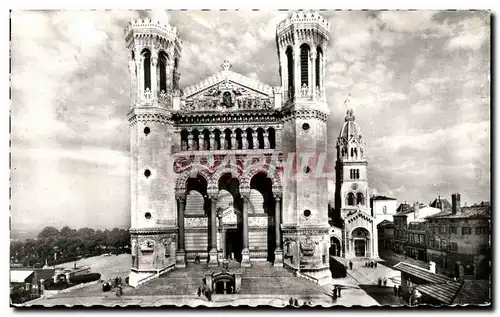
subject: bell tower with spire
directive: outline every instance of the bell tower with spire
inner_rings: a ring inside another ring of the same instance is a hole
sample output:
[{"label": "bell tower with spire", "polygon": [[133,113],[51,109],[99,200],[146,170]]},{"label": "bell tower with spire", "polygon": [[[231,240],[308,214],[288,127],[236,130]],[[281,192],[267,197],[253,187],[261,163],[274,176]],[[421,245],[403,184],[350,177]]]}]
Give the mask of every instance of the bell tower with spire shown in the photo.
[{"label": "bell tower with spire", "polygon": [[365,156],[364,149],[366,144],[363,138],[363,135],[358,125],[355,121],[353,110],[350,106],[350,102],[348,98],[346,104],[348,108],[344,124],[337,139],[336,182],[337,187],[336,210],[340,210],[342,219],[351,210],[355,210],[359,206],[363,208],[369,208],[368,193],[367,161]]},{"label": "bell tower with spire", "polygon": [[166,24],[145,19],[131,21],[125,31],[125,40],[129,58],[130,88],[131,101],[128,119],[130,127],[131,185],[131,242],[132,266],[129,281],[130,286],[137,286],[153,277],[157,276],[176,266],[183,266],[185,262],[183,250],[177,250],[178,230],[177,213],[173,175],[169,175],[172,153],[172,137],[174,133],[172,113],[176,106],[175,102],[180,94],[178,90],[179,73],[178,69],[181,50],[181,43],[177,29]]},{"label": "bell tower with spire", "polygon": [[289,14],[287,18],[277,25],[276,40],[279,60],[283,102],[282,114],[283,118],[282,147],[285,161],[292,163],[284,168],[283,181],[283,222],[282,226],[284,249],[283,257],[284,266],[295,271],[320,284],[331,282],[331,274],[329,270],[329,237],[327,181],[322,172],[315,169],[321,164],[314,164],[327,153],[327,119],[329,111],[325,96],[326,52],[329,36],[329,22],[316,11],[296,11]]},{"label": "bell tower with spire", "polygon": [[350,106],[350,96],[346,100],[347,112],[345,117],[343,126],[337,139],[336,181],[335,206],[336,216],[333,222],[343,228],[343,255],[348,258],[351,257],[365,257],[378,258],[378,239],[375,218],[371,215],[371,211],[369,203],[369,190],[367,168],[368,163],[364,152],[366,144],[361,130],[356,122],[353,110]]}]

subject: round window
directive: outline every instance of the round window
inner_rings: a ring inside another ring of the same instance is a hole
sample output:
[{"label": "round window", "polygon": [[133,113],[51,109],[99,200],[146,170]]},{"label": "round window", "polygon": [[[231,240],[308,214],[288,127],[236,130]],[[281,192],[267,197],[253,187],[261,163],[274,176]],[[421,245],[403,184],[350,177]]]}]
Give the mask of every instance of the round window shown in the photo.
[{"label": "round window", "polygon": [[307,218],[311,216],[311,211],[307,209],[305,211],[304,209],[303,215]]},{"label": "round window", "polygon": [[145,214],[145,218],[149,220],[149,218],[150,220],[152,216],[150,212],[146,212]]},{"label": "round window", "polygon": [[310,125],[307,123],[303,123],[302,127],[304,131],[306,131],[310,129]]},{"label": "round window", "polygon": [[147,136],[150,132],[150,128],[149,127],[145,127],[144,130],[144,132]]},{"label": "round window", "polygon": [[147,168],[144,172],[145,177],[147,178],[151,175],[151,171],[148,169]]}]

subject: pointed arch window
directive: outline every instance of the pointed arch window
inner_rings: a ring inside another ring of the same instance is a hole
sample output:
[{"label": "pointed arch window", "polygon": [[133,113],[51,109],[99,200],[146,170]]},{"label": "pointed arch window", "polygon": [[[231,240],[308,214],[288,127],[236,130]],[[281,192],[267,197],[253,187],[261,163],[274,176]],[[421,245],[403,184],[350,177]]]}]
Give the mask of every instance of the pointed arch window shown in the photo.
[{"label": "pointed arch window", "polygon": [[160,51],[159,58],[158,66],[159,70],[159,86],[160,92],[162,91],[166,92],[167,91],[166,76],[167,57],[165,53]]},{"label": "pointed arch window", "polygon": [[286,51],[287,63],[287,67],[288,79],[287,77],[288,83],[288,98],[292,98],[294,94],[294,71],[293,54],[293,50],[290,46]]},{"label": "pointed arch window", "polygon": [[316,79],[315,77],[316,82],[316,86],[319,88],[321,88],[321,69],[323,54],[321,47],[318,46],[317,48],[316,63],[315,68],[316,66]]},{"label": "pointed arch window", "polygon": [[143,58],[144,80],[144,87],[145,91],[147,89],[151,90],[151,54],[148,50],[144,50],[142,56],[143,54]]},{"label": "pointed arch window", "polygon": [[309,81],[308,83],[309,77],[309,55],[310,49],[308,45],[303,43],[300,47],[300,66],[301,71],[300,75],[301,81],[301,87],[305,85],[309,87]]}]

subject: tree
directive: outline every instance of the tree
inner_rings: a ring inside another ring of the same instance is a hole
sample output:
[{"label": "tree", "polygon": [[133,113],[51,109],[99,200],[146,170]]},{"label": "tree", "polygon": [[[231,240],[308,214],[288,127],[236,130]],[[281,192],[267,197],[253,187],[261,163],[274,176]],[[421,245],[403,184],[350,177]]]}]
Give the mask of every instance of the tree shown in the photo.
[{"label": "tree", "polygon": [[50,226],[46,227],[39,233],[37,238],[40,240],[50,240],[54,241],[58,238],[60,234],[59,230],[54,227]]}]

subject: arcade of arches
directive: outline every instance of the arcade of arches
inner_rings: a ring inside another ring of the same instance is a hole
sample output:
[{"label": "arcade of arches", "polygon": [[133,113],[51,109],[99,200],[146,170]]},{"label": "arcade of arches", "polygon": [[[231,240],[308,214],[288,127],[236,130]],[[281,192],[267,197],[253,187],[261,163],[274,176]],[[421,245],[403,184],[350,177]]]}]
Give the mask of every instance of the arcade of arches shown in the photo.
[{"label": "arcade of arches", "polygon": [[207,259],[209,264],[216,265],[223,259],[231,259],[242,263],[242,266],[249,265],[250,261],[274,261],[275,250],[281,250],[281,239],[279,227],[281,216],[281,192],[278,186],[273,186],[273,181],[265,171],[253,174],[248,183],[243,176],[238,177],[229,172],[225,172],[212,176],[218,179],[212,179],[218,186],[211,189],[205,175],[198,174],[187,179],[185,188],[177,188],[179,231],[179,251],[185,253],[187,260],[193,260],[198,257],[202,260]]}]

